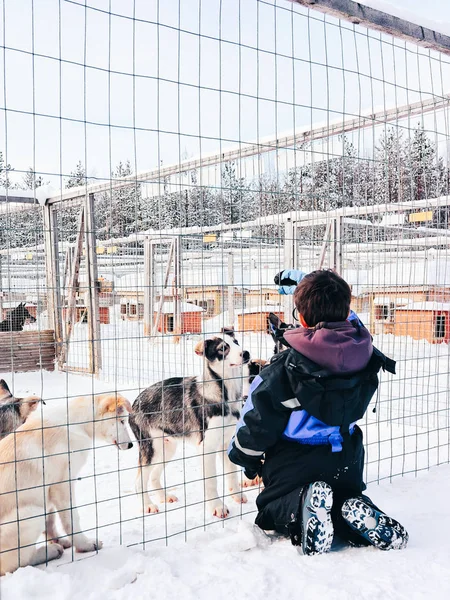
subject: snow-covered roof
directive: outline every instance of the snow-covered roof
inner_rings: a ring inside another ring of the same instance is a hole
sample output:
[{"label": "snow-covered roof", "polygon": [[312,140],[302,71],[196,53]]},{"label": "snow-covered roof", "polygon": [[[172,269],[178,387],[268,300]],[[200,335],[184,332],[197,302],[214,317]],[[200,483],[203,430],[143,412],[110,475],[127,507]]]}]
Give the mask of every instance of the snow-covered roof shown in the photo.
[{"label": "snow-covered roof", "polygon": [[[181,313],[200,312],[206,312],[203,308],[193,304],[185,302],[181,302]],[[166,301],[163,303],[162,314],[173,314],[175,310],[175,303],[171,301]],[[157,309],[155,306],[155,313]]]},{"label": "snow-covered roof", "polygon": [[[181,302],[181,312],[185,313],[192,312],[204,312],[205,309],[194,304],[186,302]],[[163,314],[173,314],[175,309],[173,301],[164,301],[162,311]],[[128,298],[124,297],[120,299],[120,304],[137,304],[138,300],[134,298]],[[159,303],[156,303],[154,307],[155,313],[158,309]]]},{"label": "snow-covered roof", "polygon": [[[204,268],[192,269],[183,269],[182,276],[182,283],[183,287],[218,287],[227,286],[231,283],[228,277],[228,266],[219,267],[205,263]],[[276,289],[273,281],[276,271],[273,267],[249,269],[244,270],[240,267],[234,269],[234,286],[238,288],[252,289],[250,288],[272,287]],[[115,289],[120,290],[142,290],[146,284],[144,277],[144,273],[134,271],[114,280]],[[155,279],[156,286],[161,286],[162,282],[162,274],[157,273]],[[172,282],[172,277],[169,277],[168,287],[170,287]]]},{"label": "snow-covered roof", "polygon": [[404,306],[398,308],[397,310],[420,311],[450,311],[450,303],[446,303],[434,301],[425,301],[421,302],[411,302]]},{"label": "snow-covered roof", "polygon": [[392,226],[405,225],[406,215],[402,213],[389,213],[384,215],[381,221],[378,225],[381,226]]},{"label": "snow-covered roof", "polygon": [[[20,301],[9,301],[5,302],[5,300],[2,304],[3,308],[8,309],[17,307],[20,303]],[[35,303],[29,301],[25,301],[25,306],[35,306]]]},{"label": "snow-covered roof", "polygon": [[431,260],[413,261],[401,260],[388,264],[383,264],[372,269],[367,272],[367,278],[363,289],[368,292],[378,289],[385,289],[389,287],[407,287],[445,286],[450,287],[450,260],[448,261],[443,258],[442,260]]},{"label": "snow-covered roof", "polygon": [[402,298],[390,296],[378,296],[374,297],[373,302],[376,305],[384,305],[392,303],[396,304],[398,306],[404,306],[410,303],[410,300],[407,298]]},{"label": "snow-covered roof", "polygon": [[267,305],[258,306],[254,307],[250,307],[243,309],[237,309],[235,314],[243,314],[264,313],[271,312],[280,313],[285,311],[279,304],[273,305],[275,304],[269,304]]}]

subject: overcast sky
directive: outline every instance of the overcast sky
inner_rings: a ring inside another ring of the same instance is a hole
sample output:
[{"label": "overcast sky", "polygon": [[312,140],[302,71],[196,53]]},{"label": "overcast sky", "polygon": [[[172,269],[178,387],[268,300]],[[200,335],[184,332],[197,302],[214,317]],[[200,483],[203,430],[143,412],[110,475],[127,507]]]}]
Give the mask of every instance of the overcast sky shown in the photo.
[{"label": "overcast sky", "polygon": [[[86,164],[89,175],[105,179],[119,160],[130,159],[137,172],[196,155],[223,150],[239,142],[246,143],[301,127],[358,115],[364,111],[405,104],[450,92],[450,58],[428,57],[428,52],[385,38],[382,44],[379,35],[335,21],[318,13],[283,0],[245,0],[85,0],[47,0],[0,0],[0,148],[17,172],[33,165],[55,183],[55,174],[67,175],[79,160]],[[450,3],[446,0],[388,0],[397,10],[404,5],[418,20],[435,18],[450,24]],[[440,146],[448,139],[448,127],[441,117],[431,116],[424,125],[435,131]],[[353,139],[363,153],[373,145],[373,135],[366,130]],[[381,4],[378,0],[367,0],[367,4]]]}]

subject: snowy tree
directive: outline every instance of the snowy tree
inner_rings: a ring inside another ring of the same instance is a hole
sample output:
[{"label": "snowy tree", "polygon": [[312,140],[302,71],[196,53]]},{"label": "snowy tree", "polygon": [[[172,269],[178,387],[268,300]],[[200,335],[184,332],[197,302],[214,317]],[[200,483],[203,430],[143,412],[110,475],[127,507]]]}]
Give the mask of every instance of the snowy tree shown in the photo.
[{"label": "snowy tree", "polygon": [[3,157],[3,154],[0,150],[0,187],[8,188],[12,186],[9,177],[9,173],[13,170],[10,164],[6,164]]},{"label": "snowy tree", "polygon": [[[136,182],[120,188],[115,188],[111,191],[100,195],[96,202],[97,233],[102,237],[117,237],[130,235],[134,232],[143,231],[142,197],[140,184]],[[128,160],[124,163],[120,161],[114,170],[111,174],[111,179],[113,183],[122,178],[131,176],[133,173],[130,161]]]},{"label": "snowy tree", "polygon": [[437,152],[436,145],[428,136],[423,127],[419,124],[415,130],[413,137],[409,143],[407,149],[410,192],[410,200],[420,200],[428,198],[434,198],[447,193],[447,189],[445,173],[445,168],[443,158],[438,156]]},{"label": "snowy tree", "polygon": [[70,188],[85,185],[87,182],[85,167],[82,164],[80,160],[76,166],[75,170],[71,172],[70,177],[67,179],[65,187]]},{"label": "snowy tree", "polygon": [[23,176],[22,183],[21,187],[26,190],[33,190],[37,188],[47,184],[49,182],[44,182],[43,176],[37,176],[34,170],[30,167],[26,174]]},{"label": "snowy tree", "polygon": [[374,159],[375,163],[374,196],[375,203],[384,203],[399,202],[408,199],[409,193],[409,166],[407,160],[407,148],[404,140],[403,131],[392,127],[382,133],[375,149]]}]

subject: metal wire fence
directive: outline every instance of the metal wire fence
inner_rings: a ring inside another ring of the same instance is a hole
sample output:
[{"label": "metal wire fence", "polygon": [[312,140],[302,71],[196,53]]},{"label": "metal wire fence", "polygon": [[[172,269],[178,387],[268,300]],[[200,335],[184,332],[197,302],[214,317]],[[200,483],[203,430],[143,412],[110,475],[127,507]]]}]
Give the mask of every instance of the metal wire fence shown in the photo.
[{"label": "metal wire fence", "polygon": [[[448,263],[449,167],[449,52],[433,50],[283,0],[190,0],[109,2],[68,0],[43,3],[3,0],[1,15],[0,279],[1,291],[0,374],[13,393],[0,389],[0,407],[24,404],[15,420],[0,412],[6,434],[22,420],[28,436],[40,435],[42,454],[30,456],[25,433],[13,432],[0,443],[0,470],[15,469],[17,483],[0,491],[10,509],[0,510],[3,543],[12,524],[19,533],[3,554],[11,556],[15,547],[33,548],[38,538],[22,544],[27,520],[36,521],[52,537],[73,537],[75,549],[96,550],[99,538],[107,544],[148,544],[188,538],[199,528],[225,526],[229,518],[253,518],[258,485],[249,487],[245,504],[240,489],[251,484],[227,461],[225,449],[237,422],[227,412],[224,389],[232,396],[231,409],[239,412],[250,378],[243,366],[227,373],[217,401],[225,411],[213,445],[204,444],[205,423],[192,418],[192,385],[204,399],[215,384],[205,370],[205,342],[233,326],[240,347],[254,359],[270,360],[274,346],[266,320],[272,311],[289,324],[292,320],[292,297],[279,295],[273,276],[285,269],[335,268],[352,286],[352,307],[371,331],[377,346],[397,361],[397,376],[383,375],[375,414],[369,411],[364,424],[367,482],[371,483],[450,462],[449,395],[450,284]],[[137,448],[124,453],[115,451],[128,443],[120,420],[137,397],[161,380],[163,400],[147,407],[148,428],[132,427],[141,443],[140,470]],[[22,509],[27,488],[41,499],[31,514]],[[23,322],[13,328],[11,311],[21,305]],[[84,430],[88,441],[78,446],[76,426]],[[61,446],[52,446],[46,430],[54,431]],[[31,464],[40,464],[41,475],[35,481]],[[116,434],[103,423],[110,412]],[[61,465],[61,479],[53,479],[54,464]],[[59,513],[55,532],[47,516]],[[75,537],[86,530],[96,543]],[[64,490],[59,501],[51,496],[54,488]],[[44,559],[54,558],[47,546]],[[45,407],[31,397],[43,397]],[[94,448],[82,461],[76,458]],[[74,560],[74,549],[64,555]]]}]

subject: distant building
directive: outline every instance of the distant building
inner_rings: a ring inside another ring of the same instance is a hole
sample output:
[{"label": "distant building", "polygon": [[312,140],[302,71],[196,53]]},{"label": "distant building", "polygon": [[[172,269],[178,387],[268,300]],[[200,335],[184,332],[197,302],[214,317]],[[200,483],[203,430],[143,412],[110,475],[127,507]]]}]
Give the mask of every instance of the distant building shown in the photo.
[{"label": "distant building", "polygon": [[404,260],[378,267],[368,272],[362,295],[370,304],[370,329],[373,334],[390,333],[394,335],[407,335],[417,339],[425,339],[431,342],[447,341],[448,335],[447,309],[450,304],[450,262],[433,260],[411,261]]}]

